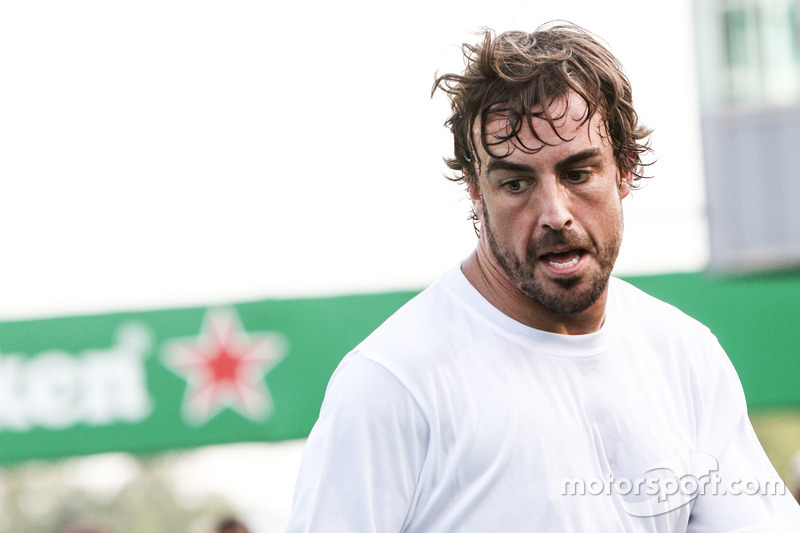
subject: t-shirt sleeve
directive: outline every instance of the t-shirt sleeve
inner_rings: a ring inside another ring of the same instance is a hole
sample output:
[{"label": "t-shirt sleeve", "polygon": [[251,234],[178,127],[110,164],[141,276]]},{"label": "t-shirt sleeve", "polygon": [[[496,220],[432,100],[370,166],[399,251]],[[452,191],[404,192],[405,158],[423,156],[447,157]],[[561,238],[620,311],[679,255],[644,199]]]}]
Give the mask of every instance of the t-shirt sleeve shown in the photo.
[{"label": "t-shirt sleeve", "polygon": [[703,403],[702,427],[699,432],[700,451],[707,453],[717,459],[718,469],[701,479],[699,494],[694,501],[688,529],[688,533],[725,532],[731,533],[770,532],[800,532],[800,507],[780,479],[765,453],[756,436],[748,417],[744,394],[738,377],[729,359],[716,341],[712,349],[711,368],[705,381],[707,394]]},{"label": "t-shirt sleeve", "polygon": [[398,379],[384,367],[354,351],[346,357],[332,377],[327,389],[319,417],[307,441],[295,490],[293,508],[286,533],[328,532],[333,533],[400,532],[410,511],[427,451],[429,432],[427,423],[416,401]]}]

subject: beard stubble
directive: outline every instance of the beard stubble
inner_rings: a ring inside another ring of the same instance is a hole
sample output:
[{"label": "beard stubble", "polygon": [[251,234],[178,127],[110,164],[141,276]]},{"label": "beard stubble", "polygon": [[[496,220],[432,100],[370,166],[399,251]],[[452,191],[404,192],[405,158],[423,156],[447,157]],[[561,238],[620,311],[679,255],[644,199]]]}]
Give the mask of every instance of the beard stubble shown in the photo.
[{"label": "beard stubble", "polygon": [[[530,299],[548,311],[560,315],[570,315],[584,311],[596,302],[604,293],[619,251],[623,228],[623,220],[621,210],[618,218],[617,229],[606,244],[598,244],[587,235],[580,235],[571,230],[552,230],[536,241],[529,244],[523,261],[499,244],[492,231],[490,220],[485,203],[483,203],[482,231],[486,232],[487,240],[492,254],[511,282]],[[599,268],[597,272],[584,273],[573,276],[553,278],[548,277],[541,270],[538,264],[539,258],[546,250],[564,246],[592,254]],[[547,289],[547,282],[555,285],[556,289]],[[583,280],[587,281],[585,287],[578,287]],[[588,281],[585,276],[592,276]]]}]

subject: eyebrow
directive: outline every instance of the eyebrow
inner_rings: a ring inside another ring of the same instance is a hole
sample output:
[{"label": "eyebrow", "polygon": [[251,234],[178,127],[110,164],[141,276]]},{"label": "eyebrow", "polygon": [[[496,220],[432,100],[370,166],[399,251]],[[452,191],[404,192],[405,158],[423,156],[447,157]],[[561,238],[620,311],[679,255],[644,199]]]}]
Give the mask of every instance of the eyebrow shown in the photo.
[{"label": "eyebrow", "polygon": [[[517,172],[535,173],[534,168],[528,165],[507,160],[503,158],[497,159],[492,157],[488,163],[486,169],[487,174],[497,171],[503,170]],[[581,151],[571,155],[556,164],[556,169],[560,171],[566,168],[603,155],[600,147],[593,147]]]},{"label": "eyebrow", "polygon": [[599,157],[602,155],[602,150],[599,147],[589,148],[569,156],[555,165],[558,170],[563,170],[568,167],[584,162],[587,160]]},{"label": "eyebrow", "polygon": [[486,170],[487,174],[494,172],[492,171],[505,170],[515,172],[524,172],[533,173],[534,169],[530,166],[525,164],[512,162],[505,159],[499,159],[491,158],[488,163]]}]

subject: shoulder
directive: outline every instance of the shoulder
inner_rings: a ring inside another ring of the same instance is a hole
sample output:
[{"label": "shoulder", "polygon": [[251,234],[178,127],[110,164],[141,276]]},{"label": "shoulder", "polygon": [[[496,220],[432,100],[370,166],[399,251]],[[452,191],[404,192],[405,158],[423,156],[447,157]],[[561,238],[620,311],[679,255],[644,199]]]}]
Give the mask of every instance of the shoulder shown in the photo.
[{"label": "shoulder", "polygon": [[468,281],[459,278],[460,272],[450,271],[398,310],[356,347],[341,364],[333,377],[346,373],[349,379],[367,380],[364,368],[368,363],[374,367],[369,372],[382,372],[388,375],[427,412],[432,400],[438,393],[434,383],[451,369],[464,367],[466,358],[474,349],[476,334],[483,339],[494,334],[481,324],[482,315],[465,302],[464,298],[469,289],[463,286]]},{"label": "shoulder", "polygon": [[611,278],[610,284],[614,302],[618,309],[623,321],[623,329],[628,324],[633,322],[646,329],[674,336],[694,336],[714,342],[717,341],[707,326],[672,305],[652,296],[631,284],[618,278]]},{"label": "shoulder", "polygon": [[619,318],[622,342],[632,354],[637,357],[648,354],[657,359],[652,362],[665,368],[676,367],[684,378],[691,376],[703,383],[713,382],[722,373],[734,379],[738,386],[738,379],[728,357],[716,337],[707,326],[677,308],[646,293],[627,282],[614,278],[612,283],[613,299]]},{"label": "shoulder", "polygon": [[384,419],[409,415],[413,417],[420,414],[416,401],[403,382],[392,372],[379,363],[364,356],[356,349],[348,354],[339,365],[329,381],[321,411],[321,419],[325,414],[346,413],[350,423],[368,423],[368,418]]},{"label": "shoulder", "polygon": [[730,360],[714,334],[705,325],[673,306],[649,295],[625,281],[614,279],[612,288],[616,305],[619,309],[625,342],[631,351],[639,354],[650,353],[659,360],[664,369],[675,368],[678,376],[692,385],[706,397],[718,390],[724,390],[743,403],[740,381]]},{"label": "shoulder", "polygon": [[395,373],[401,374],[404,368],[422,368],[433,365],[457,351],[462,332],[472,324],[476,318],[474,312],[466,307],[458,296],[459,286],[452,282],[453,272],[442,277],[402,307],[358,345],[356,350],[366,358],[374,361]]},{"label": "shoulder", "polygon": [[624,350],[637,360],[646,359],[646,367],[654,371],[659,380],[667,380],[678,394],[674,399],[675,403],[685,402],[694,413],[699,442],[706,448],[716,450],[728,440],[732,431],[746,414],[746,402],[739,378],[733,365],[715,335],[704,325],[675,307],[645,293],[632,285],[615,278],[612,287],[616,304],[620,309]]}]

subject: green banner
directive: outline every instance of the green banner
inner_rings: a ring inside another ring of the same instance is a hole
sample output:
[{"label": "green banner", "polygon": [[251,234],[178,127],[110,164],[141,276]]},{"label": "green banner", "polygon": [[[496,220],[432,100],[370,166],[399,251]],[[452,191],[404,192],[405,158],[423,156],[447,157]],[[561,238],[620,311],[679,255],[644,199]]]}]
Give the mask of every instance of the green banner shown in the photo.
[{"label": "green banner", "polygon": [[[116,451],[143,453],[242,441],[275,441],[306,437],[316,419],[328,379],[341,358],[415,293],[402,292],[313,299],[259,301],[215,308],[193,308],[0,323],[0,463]],[[634,284],[689,313],[712,329],[732,359],[742,379],[750,408],[800,407],[800,273],[739,277],[717,277],[703,273],[628,278]]]},{"label": "green banner", "polygon": [[197,308],[0,323],[0,463],[36,458],[50,458],[115,451],[140,453],[242,441],[274,441],[305,437],[316,420],[327,381],[341,358],[415,293],[388,294],[242,303],[223,308]]}]

